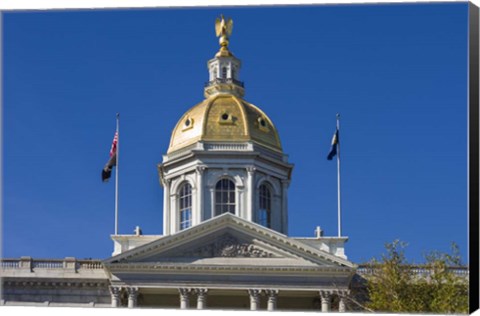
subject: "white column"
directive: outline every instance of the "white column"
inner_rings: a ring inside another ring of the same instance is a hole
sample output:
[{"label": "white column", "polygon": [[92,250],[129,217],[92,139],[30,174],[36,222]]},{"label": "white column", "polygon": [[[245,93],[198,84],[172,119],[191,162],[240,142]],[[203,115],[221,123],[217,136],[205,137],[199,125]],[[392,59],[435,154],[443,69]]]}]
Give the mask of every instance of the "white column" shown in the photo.
[{"label": "white column", "polygon": [[329,312],[331,308],[331,293],[328,291],[320,291],[321,303],[321,311],[324,312]]},{"label": "white column", "polygon": [[[177,192],[170,192],[170,211],[169,209],[170,216],[169,221],[170,219],[170,234],[173,234],[179,231],[179,222],[178,201],[178,196]],[[178,189],[178,184],[177,187]]]},{"label": "white column", "polygon": [[258,310],[258,309],[260,305],[260,298],[261,290],[255,289],[249,289],[248,291],[250,298],[250,310]]},{"label": "white column", "polygon": [[245,186],[239,185],[237,186],[236,187],[236,215],[242,218],[246,218],[246,212],[245,193]]},{"label": "white column", "polygon": [[191,290],[187,288],[179,288],[180,300],[180,309],[188,309],[189,307],[189,298],[190,292]]},{"label": "white column", "polygon": [[127,287],[128,299],[128,308],[133,308],[137,306],[137,305],[138,287]]},{"label": "white column", "polygon": [[282,213],[282,220],[281,218],[282,227],[281,232],[286,235],[288,234],[288,189],[290,182],[290,181],[286,179],[282,179],[284,180],[281,180],[282,186],[282,209],[281,207]]},{"label": "white column", "polygon": [[339,300],[339,312],[346,312],[346,305],[345,301],[349,293],[349,291],[347,290],[341,290],[336,292],[337,296],[338,294]]},{"label": "white column", "polygon": [[193,225],[197,225],[201,223],[202,222],[203,214],[204,210],[203,209],[204,206],[203,201],[203,175],[205,168],[205,166],[197,166],[196,171],[196,186],[197,190],[196,201],[196,205],[195,216],[194,220]]},{"label": "white column", "polygon": [[215,217],[215,189],[212,185],[210,188],[209,186],[210,196],[211,214],[211,218]]},{"label": "white column", "polygon": [[169,179],[165,179],[164,182],[164,194],[163,213],[164,217],[163,228],[163,234],[165,235],[169,235],[170,233],[170,226],[169,228],[170,220],[170,206],[169,208],[170,200],[170,186],[171,180]]},{"label": "white column", "polygon": [[346,310],[345,302],[344,297],[340,297],[339,302],[339,312],[345,312]]},{"label": "white column", "polygon": [[246,207],[245,218],[246,220],[255,222],[254,213],[254,190],[255,192],[254,183],[254,173],[256,169],[253,167],[248,167],[246,168],[247,172],[247,193],[246,191],[247,197]]},{"label": "white column", "polygon": [[204,288],[197,288],[199,289],[195,289],[195,293],[197,296],[197,309],[204,309],[206,306],[206,301],[208,289]]},{"label": "white column", "polygon": [[121,288],[119,287],[114,286],[110,286],[111,300],[111,307],[113,307],[115,308],[120,306],[120,296]]},{"label": "white column", "polygon": [[268,303],[267,308],[268,311],[272,311],[276,310],[277,302],[278,290],[267,290],[265,291],[268,299]]}]

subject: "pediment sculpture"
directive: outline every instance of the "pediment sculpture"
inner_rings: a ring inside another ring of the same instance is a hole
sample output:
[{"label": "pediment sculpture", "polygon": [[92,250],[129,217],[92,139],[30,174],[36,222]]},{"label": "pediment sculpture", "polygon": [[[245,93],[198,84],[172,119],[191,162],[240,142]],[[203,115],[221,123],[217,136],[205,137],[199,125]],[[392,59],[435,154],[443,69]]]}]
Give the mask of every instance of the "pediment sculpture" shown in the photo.
[{"label": "pediment sculpture", "polygon": [[226,234],[218,238],[214,242],[207,245],[188,252],[184,252],[184,256],[193,257],[262,257],[260,258],[274,257],[274,255],[262,249],[251,243],[241,242],[236,238],[230,234]]}]

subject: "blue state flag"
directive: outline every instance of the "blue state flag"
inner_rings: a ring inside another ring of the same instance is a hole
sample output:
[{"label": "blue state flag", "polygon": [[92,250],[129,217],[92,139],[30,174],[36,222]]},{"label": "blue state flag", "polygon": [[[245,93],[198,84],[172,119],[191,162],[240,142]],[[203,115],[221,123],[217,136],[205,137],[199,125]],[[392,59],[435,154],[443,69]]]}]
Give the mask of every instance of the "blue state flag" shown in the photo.
[{"label": "blue state flag", "polygon": [[330,151],[327,157],[328,160],[332,160],[334,156],[338,155],[337,154],[337,147],[339,143],[339,131],[337,128],[332,139],[332,146]]}]

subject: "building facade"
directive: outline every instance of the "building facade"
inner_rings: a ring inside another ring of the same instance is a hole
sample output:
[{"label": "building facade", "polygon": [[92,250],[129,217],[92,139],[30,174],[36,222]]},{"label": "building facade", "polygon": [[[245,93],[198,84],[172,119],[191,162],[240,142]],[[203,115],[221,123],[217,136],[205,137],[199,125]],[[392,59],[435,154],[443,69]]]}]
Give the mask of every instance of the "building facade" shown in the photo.
[{"label": "building facade", "polygon": [[113,235],[114,251],[111,257],[101,261],[78,261],[73,258],[40,261],[27,258],[2,260],[3,290],[2,303],[6,305],[46,304],[50,305],[131,307],[248,309],[346,311],[346,303],[356,266],[346,258],[344,247],[347,237],[324,237],[318,229],[317,236],[310,238],[288,237],[288,190],[293,168],[282,148],[278,132],[270,118],[259,108],[243,99],[245,92],[244,86],[240,79],[241,63],[228,48],[232,28],[232,20],[222,18],[216,20],[216,31],[220,45],[219,50],[207,64],[209,79],[204,90],[205,99],[183,114],[173,130],[169,147],[158,168],[160,182],[164,189],[163,215],[164,219],[163,235],[142,235],[139,230],[135,235]]}]

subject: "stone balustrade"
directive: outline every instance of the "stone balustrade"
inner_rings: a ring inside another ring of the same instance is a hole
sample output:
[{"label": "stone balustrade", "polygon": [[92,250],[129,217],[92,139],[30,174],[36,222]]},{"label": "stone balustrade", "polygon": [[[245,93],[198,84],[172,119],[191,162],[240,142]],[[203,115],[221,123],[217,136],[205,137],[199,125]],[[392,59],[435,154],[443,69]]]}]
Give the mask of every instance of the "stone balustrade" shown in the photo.
[{"label": "stone balustrade", "polygon": [[[411,273],[420,277],[426,277],[432,274],[432,270],[424,266],[406,266],[406,268],[410,269]],[[366,264],[362,264],[358,266],[356,271],[358,275],[367,277],[373,275],[374,275],[376,267]],[[448,267],[449,271],[456,275],[456,276],[469,278],[469,271],[468,267]]]},{"label": "stone balustrade", "polygon": [[57,270],[61,269],[65,270],[69,270],[77,272],[81,270],[103,270],[103,263],[99,260],[85,259],[87,260],[78,260],[72,257],[67,257],[63,259],[34,259],[30,257],[20,257],[22,258],[10,259],[0,259],[0,268],[3,270],[19,269],[26,270],[30,270],[32,273],[36,270]]},{"label": "stone balustrade", "polygon": [[18,259],[4,259],[0,261],[0,267],[3,269],[18,269],[20,266],[20,260]]},{"label": "stone balustrade", "polygon": [[232,143],[234,144],[228,143],[218,143],[214,144],[205,144],[205,149],[209,151],[251,151],[254,149],[248,143],[240,144],[242,143],[238,144]]}]

